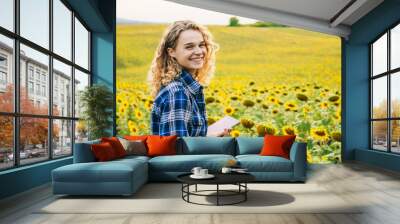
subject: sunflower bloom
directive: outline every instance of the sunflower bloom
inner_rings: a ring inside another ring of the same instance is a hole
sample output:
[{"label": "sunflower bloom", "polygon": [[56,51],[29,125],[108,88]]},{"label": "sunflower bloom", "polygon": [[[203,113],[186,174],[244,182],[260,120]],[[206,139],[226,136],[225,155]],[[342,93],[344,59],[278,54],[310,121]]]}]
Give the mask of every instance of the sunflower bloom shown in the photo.
[{"label": "sunflower bloom", "polygon": [[239,137],[240,136],[240,132],[238,130],[235,130],[231,131],[230,135],[233,137]]},{"label": "sunflower bloom", "polygon": [[310,134],[312,138],[316,141],[321,142],[326,142],[329,138],[329,136],[327,130],[323,127],[322,126],[320,127],[313,128],[310,130]]},{"label": "sunflower bloom", "polygon": [[231,107],[227,107],[224,109],[224,113],[227,115],[232,115],[234,113],[235,109]]}]

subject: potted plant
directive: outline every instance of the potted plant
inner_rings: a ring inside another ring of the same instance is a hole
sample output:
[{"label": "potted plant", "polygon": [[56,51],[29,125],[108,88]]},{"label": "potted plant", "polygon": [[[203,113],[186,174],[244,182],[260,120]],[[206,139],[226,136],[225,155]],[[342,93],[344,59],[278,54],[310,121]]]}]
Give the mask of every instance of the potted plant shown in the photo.
[{"label": "potted plant", "polygon": [[112,125],[113,105],[113,94],[107,86],[100,84],[95,84],[87,87],[80,93],[80,100],[79,105],[82,110],[82,120],[87,128],[88,132],[88,136],[89,140],[91,140],[107,136],[110,136],[109,130]]}]

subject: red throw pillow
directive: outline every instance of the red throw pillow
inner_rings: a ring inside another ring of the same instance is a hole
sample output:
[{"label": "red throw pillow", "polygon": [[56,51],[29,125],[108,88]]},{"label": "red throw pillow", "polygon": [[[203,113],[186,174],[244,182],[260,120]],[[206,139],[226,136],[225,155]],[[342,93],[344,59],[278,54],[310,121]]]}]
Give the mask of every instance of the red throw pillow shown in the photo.
[{"label": "red throw pillow", "polygon": [[264,140],[264,144],[262,149],[260,153],[260,155],[265,156],[278,156],[290,159],[290,149],[295,140],[296,136],[297,135],[277,136],[269,135],[265,135]]},{"label": "red throw pillow", "polygon": [[177,136],[162,136],[150,135],[152,136],[148,136],[146,142],[147,142],[148,150],[148,156],[155,157],[153,156],[170,155],[175,155],[176,153],[176,144]]},{"label": "red throw pillow", "polygon": [[103,137],[101,140],[101,142],[106,142],[110,143],[115,152],[115,154],[117,157],[118,158],[124,157],[126,156],[126,152],[122,145],[117,137]]},{"label": "red throw pillow", "polygon": [[93,144],[91,145],[91,149],[97,161],[107,161],[112,160],[117,158],[117,157],[114,150],[109,142],[104,142],[97,144]]}]

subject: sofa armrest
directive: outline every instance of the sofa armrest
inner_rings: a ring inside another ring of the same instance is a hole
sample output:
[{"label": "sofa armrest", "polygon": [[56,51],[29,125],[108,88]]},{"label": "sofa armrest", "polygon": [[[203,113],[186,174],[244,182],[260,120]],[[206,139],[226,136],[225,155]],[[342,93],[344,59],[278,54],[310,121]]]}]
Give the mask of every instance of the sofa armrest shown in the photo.
[{"label": "sofa armrest", "polygon": [[293,163],[294,168],[293,175],[295,181],[305,181],[306,177],[307,161],[306,157],[307,159],[306,153],[307,147],[306,143],[295,142],[292,146],[290,152],[290,159]]},{"label": "sofa armrest", "polygon": [[84,142],[80,143],[76,143],[74,144],[73,163],[78,163],[95,162],[96,160],[91,150],[91,145],[100,143],[100,141],[99,140],[96,140],[92,141]]}]

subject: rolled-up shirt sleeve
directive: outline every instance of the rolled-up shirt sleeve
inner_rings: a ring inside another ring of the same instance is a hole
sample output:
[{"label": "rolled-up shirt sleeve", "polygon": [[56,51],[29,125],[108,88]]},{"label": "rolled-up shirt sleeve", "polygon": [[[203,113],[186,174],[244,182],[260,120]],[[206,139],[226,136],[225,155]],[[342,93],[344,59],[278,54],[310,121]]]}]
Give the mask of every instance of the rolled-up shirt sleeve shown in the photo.
[{"label": "rolled-up shirt sleeve", "polygon": [[159,135],[164,136],[169,136],[173,135],[182,136],[189,136],[189,129],[188,125],[192,115],[191,103],[188,95],[182,90],[177,90],[179,91],[170,92],[163,102],[160,108],[160,116],[159,131]]}]

